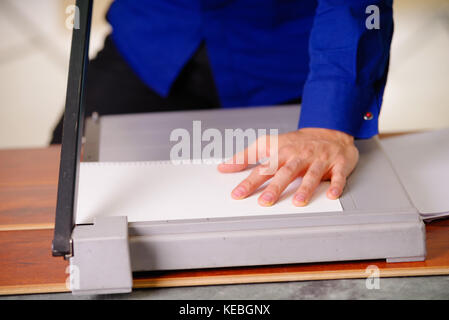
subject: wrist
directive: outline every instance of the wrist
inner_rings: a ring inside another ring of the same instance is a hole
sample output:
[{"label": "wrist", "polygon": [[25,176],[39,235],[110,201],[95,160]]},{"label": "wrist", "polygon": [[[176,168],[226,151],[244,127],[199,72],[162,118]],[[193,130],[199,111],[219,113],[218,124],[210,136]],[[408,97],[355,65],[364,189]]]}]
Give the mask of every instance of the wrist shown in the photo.
[{"label": "wrist", "polygon": [[302,132],[309,135],[314,135],[315,137],[324,139],[329,140],[334,140],[344,144],[349,144],[353,145],[354,143],[354,137],[351,135],[345,132],[337,130],[324,128],[318,128],[306,127],[308,128],[303,128],[298,130],[298,132]]}]

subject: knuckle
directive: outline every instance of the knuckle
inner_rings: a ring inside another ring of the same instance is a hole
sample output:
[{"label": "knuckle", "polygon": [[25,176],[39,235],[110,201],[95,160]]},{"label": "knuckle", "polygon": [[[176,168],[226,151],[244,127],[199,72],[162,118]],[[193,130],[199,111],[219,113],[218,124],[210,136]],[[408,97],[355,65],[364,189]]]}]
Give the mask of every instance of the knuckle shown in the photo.
[{"label": "knuckle", "polygon": [[249,179],[246,179],[242,181],[240,185],[244,187],[244,188],[249,191],[254,189],[255,185],[253,181]]},{"label": "knuckle", "polygon": [[288,178],[294,175],[296,170],[292,165],[288,164],[287,164],[282,167],[281,168],[278,172],[279,175],[283,178]]},{"label": "knuckle", "polygon": [[309,169],[309,172],[308,170],[307,174],[310,178],[314,180],[322,178],[321,177],[321,170],[315,169]]},{"label": "knuckle", "polygon": [[301,157],[307,159],[307,158],[311,158],[314,154],[314,149],[310,146],[306,146],[302,148],[300,153]]},{"label": "knuckle", "polygon": [[292,175],[292,174],[288,169],[282,168],[276,173],[276,177],[280,179],[280,180],[284,180],[289,179]]},{"label": "knuckle", "polygon": [[329,160],[331,157],[331,152],[330,152],[326,150],[322,150],[319,154],[318,159],[318,161],[323,163],[329,161]]},{"label": "knuckle", "polygon": [[315,169],[315,170],[324,171],[324,170],[328,165],[328,161],[322,161],[318,160],[314,162],[313,165]]},{"label": "knuckle", "polygon": [[332,178],[332,182],[336,183],[337,184],[345,184],[346,182],[346,176],[340,173],[336,173],[338,174],[334,174]]},{"label": "knuckle", "polygon": [[264,164],[260,165],[254,169],[254,175],[265,175],[265,174],[270,167],[269,163]]},{"label": "knuckle", "polygon": [[270,183],[266,189],[266,190],[271,192],[277,195],[278,194],[280,193],[281,188],[277,183],[273,182],[271,183]]},{"label": "knuckle", "polygon": [[311,186],[307,184],[304,184],[300,186],[299,191],[301,193],[306,194],[310,194],[311,192]]}]

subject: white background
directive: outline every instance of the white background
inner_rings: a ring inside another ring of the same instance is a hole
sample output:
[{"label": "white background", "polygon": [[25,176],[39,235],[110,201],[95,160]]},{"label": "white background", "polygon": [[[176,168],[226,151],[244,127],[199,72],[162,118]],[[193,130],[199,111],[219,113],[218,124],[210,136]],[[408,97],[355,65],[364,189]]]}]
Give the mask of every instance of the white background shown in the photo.
[{"label": "white background", "polygon": [[[73,1],[63,0],[0,0],[0,148],[44,147],[48,144],[51,132],[62,112],[65,96],[71,32],[65,28],[65,7]],[[449,127],[449,0],[396,0],[394,5],[395,13],[395,33],[392,46],[391,67],[381,116],[380,127],[382,132],[406,131],[445,127]],[[102,41],[110,28],[103,18],[110,0],[95,0],[96,5],[91,45],[91,57],[102,47]]]}]

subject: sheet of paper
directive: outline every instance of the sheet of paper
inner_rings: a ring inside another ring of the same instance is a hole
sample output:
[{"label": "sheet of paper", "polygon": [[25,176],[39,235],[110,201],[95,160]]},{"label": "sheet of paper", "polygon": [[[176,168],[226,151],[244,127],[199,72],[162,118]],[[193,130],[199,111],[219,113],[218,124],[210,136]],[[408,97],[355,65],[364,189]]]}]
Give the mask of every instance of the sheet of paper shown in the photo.
[{"label": "sheet of paper", "polygon": [[320,185],[309,205],[305,207],[295,207],[291,201],[292,196],[300,184],[300,178],[293,182],[284,193],[279,202],[271,207],[262,207],[258,205],[257,198],[260,194],[261,188],[252,196],[243,200],[233,200],[230,195],[233,188],[248,175],[249,171],[230,174],[223,174],[218,172],[215,164],[189,164],[175,165],[168,162],[100,162],[98,163],[81,163],[76,220],[77,224],[92,223],[94,218],[100,216],[128,216],[128,222],[218,218],[229,217],[330,212],[342,211],[340,200],[329,200],[325,194],[330,183],[325,182]]},{"label": "sheet of paper", "polygon": [[424,218],[431,218],[449,216],[449,128],[445,129],[421,133],[404,135],[381,140],[381,143],[385,151],[392,162],[395,169],[410,198],[414,205]]}]

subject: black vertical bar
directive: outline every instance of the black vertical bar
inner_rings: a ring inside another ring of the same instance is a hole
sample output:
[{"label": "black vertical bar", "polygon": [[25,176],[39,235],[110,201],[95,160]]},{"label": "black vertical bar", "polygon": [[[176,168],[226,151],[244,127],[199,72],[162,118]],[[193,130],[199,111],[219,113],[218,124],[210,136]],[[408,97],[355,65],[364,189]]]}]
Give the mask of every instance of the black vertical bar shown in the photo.
[{"label": "black vertical bar", "polygon": [[64,117],[60,166],[54,236],[52,247],[52,252],[53,256],[65,256],[71,254],[71,235],[74,225],[74,215],[76,207],[79,161],[80,163],[81,140],[83,132],[84,112],[84,96],[88,59],[89,43],[93,0],[76,0],[75,23],[73,30],[68,79],[66,101]]}]

